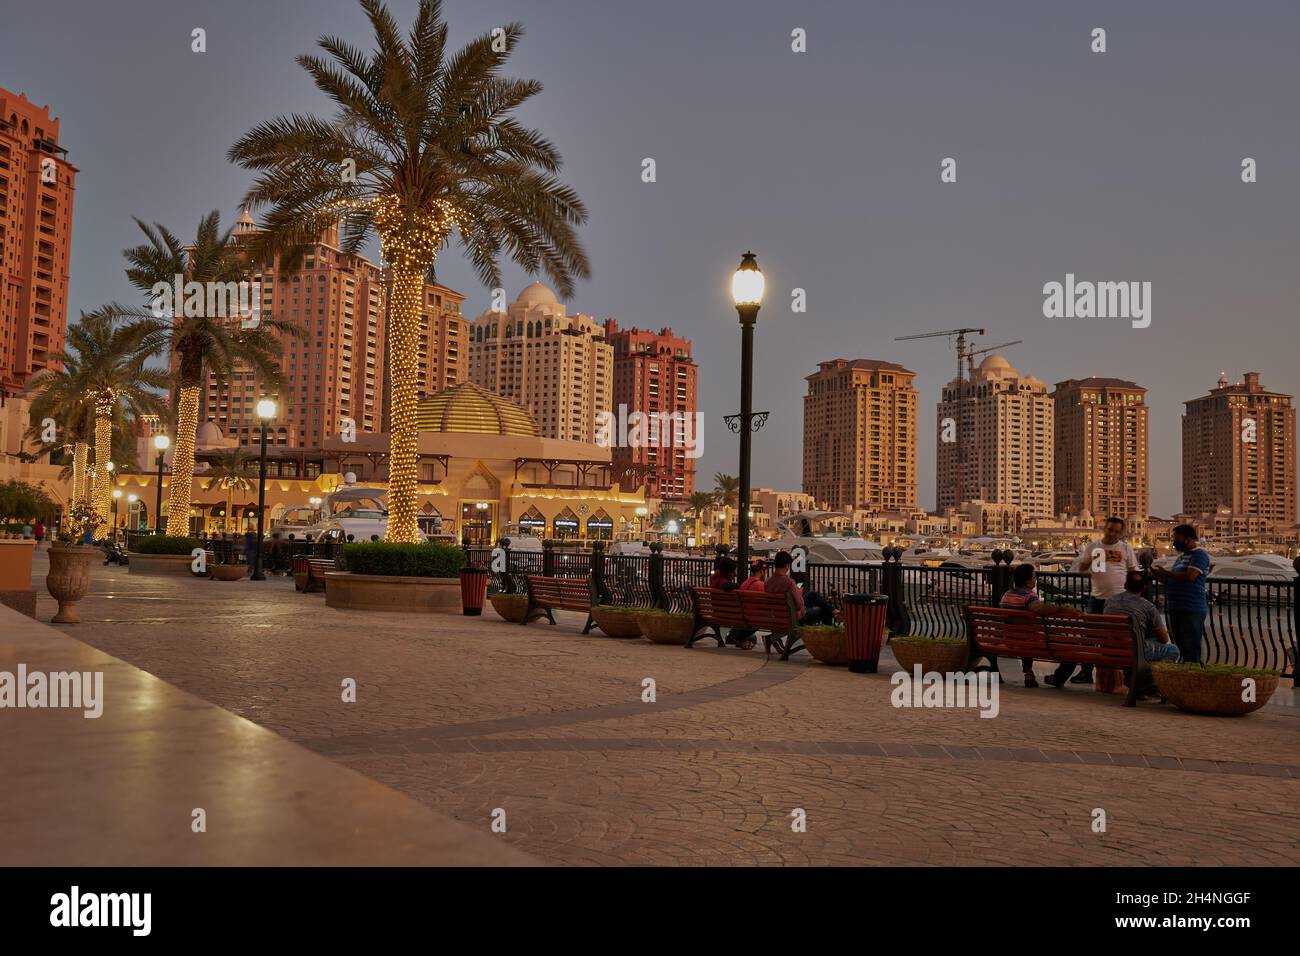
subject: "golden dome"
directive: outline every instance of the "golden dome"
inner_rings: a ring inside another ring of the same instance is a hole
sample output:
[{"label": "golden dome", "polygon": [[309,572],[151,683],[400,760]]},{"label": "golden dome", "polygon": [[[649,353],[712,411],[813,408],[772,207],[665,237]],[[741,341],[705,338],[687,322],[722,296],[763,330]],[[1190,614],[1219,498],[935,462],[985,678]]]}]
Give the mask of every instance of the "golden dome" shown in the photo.
[{"label": "golden dome", "polygon": [[423,399],[417,404],[417,427],[420,432],[475,433],[538,437],[538,431],[535,422],[526,410],[517,404],[472,383],[465,382]]}]

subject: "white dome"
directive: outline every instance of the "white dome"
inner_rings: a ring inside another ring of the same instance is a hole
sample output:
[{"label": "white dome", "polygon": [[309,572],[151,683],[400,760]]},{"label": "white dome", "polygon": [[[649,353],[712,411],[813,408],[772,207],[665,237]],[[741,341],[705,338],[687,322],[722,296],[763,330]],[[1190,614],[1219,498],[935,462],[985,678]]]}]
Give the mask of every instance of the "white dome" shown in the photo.
[{"label": "white dome", "polygon": [[214,421],[206,421],[198,427],[195,442],[197,448],[208,448],[221,446],[224,442],[224,435],[219,426]]},{"label": "white dome", "polygon": [[515,301],[529,308],[540,306],[558,308],[560,304],[554,292],[547,286],[539,282],[534,282],[523,289]]},{"label": "white dome", "polygon": [[987,356],[980,364],[979,371],[1008,370],[1013,368],[1010,364],[1003,356],[996,354]]}]

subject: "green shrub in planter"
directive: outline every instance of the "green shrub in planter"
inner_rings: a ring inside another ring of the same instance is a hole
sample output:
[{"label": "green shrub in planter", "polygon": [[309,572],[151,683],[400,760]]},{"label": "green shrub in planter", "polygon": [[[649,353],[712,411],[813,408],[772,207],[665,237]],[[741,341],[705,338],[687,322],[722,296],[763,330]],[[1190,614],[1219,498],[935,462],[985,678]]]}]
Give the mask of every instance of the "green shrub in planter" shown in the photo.
[{"label": "green shrub in planter", "polygon": [[839,625],[812,625],[798,627],[798,638],[803,641],[805,647],[813,658],[825,664],[833,666],[845,666],[848,662],[847,636],[844,627]]},{"label": "green shrub in planter", "polygon": [[906,671],[911,672],[916,664],[920,664],[923,672],[953,673],[963,671],[967,662],[968,644],[964,639],[951,637],[932,638],[909,636],[893,636],[888,643],[899,665]]},{"label": "green shrub in planter", "polygon": [[185,536],[156,535],[138,538],[134,549],[136,553],[150,555],[190,555],[194,549],[203,547],[202,542],[197,538]]},{"label": "green shrub in planter", "polygon": [[519,593],[496,592],[488,594],[488,600],[497,614],[508,622],[517,623],[523,620],[527,607],[528,595]]},{"label": "green shrub in planter", "polygon": [[634,638],[642,636],[638,620],[638,616],[642,609],[610,605],[596,605],[591,608],[591,615],[599,629],[609,637],[622,638]]},{"label": "green shrub in planter", "polygon": [[[1279,682],[1278,671],[1220,664],[1156,662],[1152,664],[1152,675],[1161,695],[1170,703],[1182,710],[1191,713],[1224,716],[1241,716],[1263,707],[1276,690]],[[1245,693],[1243,682],[1248,678],[1254,682],[1253,700],[1242,700]]]},{"label": "green shrub in planter", "polygon": [[355,574],[384,576],[454,578],[466,563],[466,556],[460,548],[436,542],[412,543],[381,542],[353,542],[344,546],[339,562],[341,569]]},{"label": "green shrub in planter", "polygon": [[641,635],[654,643],[676,645],[685,645],[694,632],[694,615],[690,613],[670,612],[656,608],[638,610],[636,616],[637,622]]}]

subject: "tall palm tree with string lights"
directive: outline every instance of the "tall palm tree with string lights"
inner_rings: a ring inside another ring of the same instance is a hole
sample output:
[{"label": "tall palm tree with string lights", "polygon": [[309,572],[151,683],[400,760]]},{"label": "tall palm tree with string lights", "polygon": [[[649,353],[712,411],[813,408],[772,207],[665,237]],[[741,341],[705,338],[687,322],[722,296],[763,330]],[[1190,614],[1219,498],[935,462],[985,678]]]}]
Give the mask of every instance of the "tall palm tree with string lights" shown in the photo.
[{"label": "tall palm tree with string lights", "polygon": [[[168,494],[167,534],[188,534],[201,389],[207,372],[223,383],[237,367],[254,371],[267,394],[278,394],[284,387],[280,364],[283,335],[301,336],[301,327],[260,313],[255,326],[246,327],[230,309],[217,309],[209,316],[206,308],[138,309],[115,304],[106,307],[115,317],[129,319],[129,327],[141,336],[141,348],[150,355],[169,359],[176,401],[171,483]],[[153,300],[160,285],[172,286],[176,277],[202,285],[248,282],[251,265],[262,260],[249,256],[245,243],[232,241],[232,230],[221,230],[219,213],[215,210],[200,220],[193,242],[185,243],[163,225],[136,220],[147,241],[123,251],[128,264],[126,274],[130,283]]]},{"label": "tall palm tree with string lights", "polygon": [[733,476],[722,473],[716,473],[714,477],[715,485],[714,495],[717,502],[722,505],[724,514],[724,522],[723,543],[730,544],[731,537],[731,511],[738,505],[739,479]]},{"label": "tall palm tree with string lights", "polygon": [[459,51],[450,53],[440,0],[421,0],[410,34],[405,37],[381,0],[359,0],[375,36],[369,54],[336,37],[322,37],[318,44],[328,56],[302,55],[296,59],[337,109],[330,119],[294,114],[257,125],[230,148],[229,159],[259,174],[244,201],[250,208],[271,207],[263,218],[264,232],[253,241],[253,255],[291,268],[326,229],[339,224],[342,248],[353,254],[372,236],[377,237],[392,280],[389,344],[391,417],[387,541],[418,541],[416,401],[423,290],[440,252],[455,238],[485,286],[501,286],[500,261],[506,256],[529,273],[544,271],[566,298],[591,269],[575,228],[586,220],[586,211],[575,191],[557,179],[561,155],[540,133],[519,123],[513,111],[541,91],[541,83],[499,75],[524,32],[516,22],[476,38]]},{"label": "tall palm tree with string lights", "polygon": [[702,520],[705,512],[717,504],[717,496],[714,492],[697,491],[692,493],[688,501],[689,509],[694,519],[695,537],[696,544],[702,544]]}]

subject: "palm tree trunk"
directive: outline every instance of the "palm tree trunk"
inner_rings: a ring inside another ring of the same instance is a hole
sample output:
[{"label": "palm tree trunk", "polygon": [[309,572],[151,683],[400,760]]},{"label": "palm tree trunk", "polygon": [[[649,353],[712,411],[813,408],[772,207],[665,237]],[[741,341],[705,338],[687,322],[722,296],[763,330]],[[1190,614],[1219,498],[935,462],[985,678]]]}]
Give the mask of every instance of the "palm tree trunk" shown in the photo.
[{"label": "palm tree trunk", "polygon": [[97,539],[104,537],[109,526],[109,515],[111,499],[111,474],[107,466],[111,457],[112,428],[111,405],[107,414],[102,414],[97,406],[95,422],[95,467],[92,496],[92,506],[101,518],[95,529],[95,535]]},{"label": "palm tree trunk", "polygon": [[74,510],[82,503],[85,497],[85,483],[89,450],[88,443],[77,441],[74,446],[72,487],[69,510]]},{"label": "palm tree trunk", "polygon": [[189,531],[189,514],[191,506],[195,443],[198,421],[200,385],[182,385],[179,391],[176,437],[173,453],[171,482],[168,497],[168,507],[167,534],[185,536]]},{"label": "palm tree trunk", "polygon": [[419,541],[417,490],[418,433],[416,419],[421,302],[424,285],[423,271],[406,266],[393,265],[392,320],[388,345],[388,364],[391,386],[391,422],[388,495],[388,517],[385,541],[414,542]]}]

